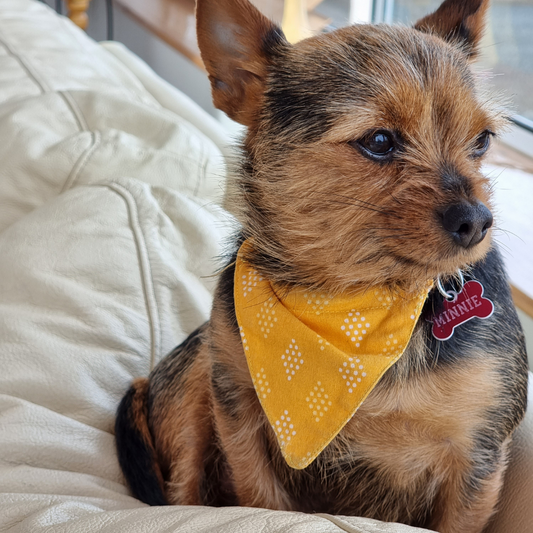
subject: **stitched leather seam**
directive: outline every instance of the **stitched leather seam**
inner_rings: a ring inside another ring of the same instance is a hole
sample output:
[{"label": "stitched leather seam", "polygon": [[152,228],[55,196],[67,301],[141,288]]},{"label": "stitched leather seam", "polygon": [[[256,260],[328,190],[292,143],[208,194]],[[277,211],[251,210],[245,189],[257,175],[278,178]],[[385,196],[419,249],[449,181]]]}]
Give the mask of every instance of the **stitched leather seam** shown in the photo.
[{"label": "stitched leather seam", "polygon": [[199,157],[199,168],[200,172],[198,174],[197,182],[194,188],[193,195],[197,197],[202,186],[207,180],[207,172],[208,158],[206,153],[205,148],[202,143],[201,150]]},{"label": "stitched leather seam", "polygon": [[50,92],[50,89],[44,81],[40,79],[40,78],[33,69],[28,62],[15,52],[15,50],[11,44],[7,43],[4,39],[0,38],[0,43],[5,47],[9,54],[11,56],[18,61],[18,62],[28,75],[35,83],[41,91],[43,93]]},{"label": "stitched leather seam", "polygon": [[74,165],[61,190],[60,194],[73,187],[79,176],[94,153],[100,144],[101,138],[100,132],[91,132],[91,141],[89,145],[80,156]]},{"label": "stitched leather seam", "polygon": [[317,516],[323,518],[334,524],[338,527],[343,531],[347,533],[364,533],[364,531],[359,528],[346,523],[336,516],[323,513],[318,513],[314,516]]},{"label": "stitched leather seam", "polygon": [[90,130],[84,116],[76,102],[72,96],[69,91],[58,91],[58,93],[62,98],[66,104],[70,109],[76,120],[80,131]]},{"label": "stitched leather seam", "polygon": [[126,188],[116,183],[97,184],[97,186],[106,186],[121,196],[127,205],[129,214],[130,225],[134,238],[138,254],[141,277],[147,311],[148,319],[150,326],[151,348],[150,371],[154,368],[156,360],[159,360],[161,356],[161,328],[157,300],[154,289],[153,279],[151,265],[148,250],[140,222],[136,199]]}]

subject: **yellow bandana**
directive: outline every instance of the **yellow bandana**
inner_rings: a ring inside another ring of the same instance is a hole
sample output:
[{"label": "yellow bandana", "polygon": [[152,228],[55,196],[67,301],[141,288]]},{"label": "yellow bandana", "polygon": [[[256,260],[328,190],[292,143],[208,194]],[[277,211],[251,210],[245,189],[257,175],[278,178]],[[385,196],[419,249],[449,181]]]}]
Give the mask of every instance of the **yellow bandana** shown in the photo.
[{"label": "yellow bandana", "polygon": [[276,293],[276,289],[251,266],[241,258],[242,247],[236,261],[234,294],[236,313],[243,345],[254,386],[262,406],[275,433],[283,455],[289,466],[299,470],[308,466],[343,428],[378,382],[387,369],[401,357],[409,341],[430,287],[414,295],[393,293],[382,288],[373,288],[355,295],[331,297],[323,293],[297,289],[285,294]]}]

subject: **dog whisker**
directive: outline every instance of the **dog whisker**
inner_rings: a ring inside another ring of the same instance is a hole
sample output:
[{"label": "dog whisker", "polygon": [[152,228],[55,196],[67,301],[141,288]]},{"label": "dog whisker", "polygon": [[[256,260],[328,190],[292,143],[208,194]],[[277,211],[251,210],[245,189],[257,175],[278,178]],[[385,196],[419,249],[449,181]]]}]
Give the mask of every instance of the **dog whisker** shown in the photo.
[{"label": "dog whisker", "polygon": [[493,229],[493,231],[495,231],[503,233],[507,235],[512,235],[512,236],[517,238],[525,244],[525,243],[524,239],[515,233],[509,230],[505,229],[502,228],[498,226],[494,226]]}]

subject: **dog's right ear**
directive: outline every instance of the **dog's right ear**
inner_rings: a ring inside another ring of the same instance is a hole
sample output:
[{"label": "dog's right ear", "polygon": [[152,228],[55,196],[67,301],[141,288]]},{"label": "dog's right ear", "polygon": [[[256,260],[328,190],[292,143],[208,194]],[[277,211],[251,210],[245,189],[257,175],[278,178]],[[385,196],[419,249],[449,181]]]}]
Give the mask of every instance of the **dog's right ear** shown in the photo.
[{"label": "dog's right ear", "polygon": [[485,24],[486,14],[489,4],[489,0],[445,0],[435,12],[425,17],[417,22],[414,27],[422,32],[435,34],[448,41],[457,43],[462,46],[464,50],[470,58],[474,59],[477,55],[479,45]]},{"label": "dog's right ear", "polygon": [[252,126],[257,118],[265,87],[265,80],[272,51],[276,46],[288,45],[280,28],[265,17],[247,0],[197,0],[197,36],[202,59],[209,75],[214,105],[226,113],[234,120],[246,126]]}]

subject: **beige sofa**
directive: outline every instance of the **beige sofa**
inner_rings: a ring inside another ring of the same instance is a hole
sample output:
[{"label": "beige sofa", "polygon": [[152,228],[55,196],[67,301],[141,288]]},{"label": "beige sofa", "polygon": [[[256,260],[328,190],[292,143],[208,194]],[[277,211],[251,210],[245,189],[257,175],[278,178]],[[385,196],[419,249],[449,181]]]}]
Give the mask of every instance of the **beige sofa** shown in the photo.
[{"label": "beige sofa", "polygon": [[[263,509],[182,507],[149,508],[131,496],[124,483],[115,455],[113,427],[116,406],[133,377],[146,375],[166,353],[209,316],[213,277],[224,239],[236,224],[219,206],[226,185],[222,153],[229,151],[225,131],[193,102],[155,76],[146,65],[117,43],[96,44],[69,22],[34,0],[0,0],[0,369],[0,531],[23,532],[155,531],[194,532],[354,532],[363,533],[423,531],[366,519],[268,511]],[[533,479],[531,419],[519,430],[500,511],[490,529],[490,533],[530,533],[533,529],[531,501]]]}]

